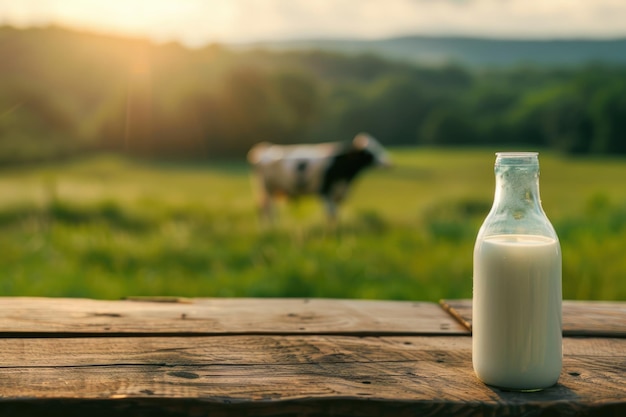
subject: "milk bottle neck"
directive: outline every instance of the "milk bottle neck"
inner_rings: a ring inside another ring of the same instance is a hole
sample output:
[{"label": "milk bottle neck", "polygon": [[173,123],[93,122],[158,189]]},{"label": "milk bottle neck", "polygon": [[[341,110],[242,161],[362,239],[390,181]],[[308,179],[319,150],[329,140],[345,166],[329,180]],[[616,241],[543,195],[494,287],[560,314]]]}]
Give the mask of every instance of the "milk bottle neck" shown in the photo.
[{"label": "milk bottle neck", "polygon": [[537,153],[498,153],[495,165],[495,170],[496,185],[493,206],[482,227],[480,234],[484,236],[499,234],[533,234],[556,238],[556,234],[542,208],[539,187],[539,165]]},{"label": "milk bottle neck", "polygon": [[494,200],[494,209],[500,212],[509,212],[511,215],[519,217],[527,212],[543,213],[540,196],[539,185],[539,165],[506,165],[497,163],[495,167],[496,185]]}]

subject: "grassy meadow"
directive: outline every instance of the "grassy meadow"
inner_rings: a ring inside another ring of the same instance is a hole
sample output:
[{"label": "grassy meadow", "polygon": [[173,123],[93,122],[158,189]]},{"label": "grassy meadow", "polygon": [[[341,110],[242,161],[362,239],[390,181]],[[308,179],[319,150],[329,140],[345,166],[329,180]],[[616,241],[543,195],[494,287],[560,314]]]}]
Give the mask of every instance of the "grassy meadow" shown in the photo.
[{"label": "grassy meadow", "polygon": [[[248,167],[242,162],[196,163],[148,163],[107,155],[61,163],[0,170],[0,296],[62,296],[113,299],[134,295],[294,297],[329,297],[425,300],[471,297],[472,253],[476,233],[493,200],[493,149],[393,149],[394,169],[369,171],[358,179],[347,202],[342,208],[340,225],[334,230],[326,226],[321,206],[315,199],[304,199],[293,205],[281,204],[279,222],[271,228],[258,222]],[[626,159],[567,158],[551,152],[540,153],[542,204],[560,236],[564,262],[563,286],[564,298],[626,300]]]}]

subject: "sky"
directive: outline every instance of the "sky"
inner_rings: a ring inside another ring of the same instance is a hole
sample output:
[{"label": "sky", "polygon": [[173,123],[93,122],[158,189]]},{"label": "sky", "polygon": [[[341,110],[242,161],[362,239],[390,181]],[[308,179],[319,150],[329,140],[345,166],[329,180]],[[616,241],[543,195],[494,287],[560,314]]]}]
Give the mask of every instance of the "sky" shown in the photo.
[{"label": "sky", "polygon": [[322,38],[363,38],[370,39],[414,34],[427,35],[463,35],[485,37],[526,38],[599,38],[626,37],[626,0],[0,0],[0,25],[7,24],[19,27],[38,26],[53,24],[105,33],[147,37],[159,42],[177,41],[191,47],[198,47],[214,42],[223,43],[289,39]]}]

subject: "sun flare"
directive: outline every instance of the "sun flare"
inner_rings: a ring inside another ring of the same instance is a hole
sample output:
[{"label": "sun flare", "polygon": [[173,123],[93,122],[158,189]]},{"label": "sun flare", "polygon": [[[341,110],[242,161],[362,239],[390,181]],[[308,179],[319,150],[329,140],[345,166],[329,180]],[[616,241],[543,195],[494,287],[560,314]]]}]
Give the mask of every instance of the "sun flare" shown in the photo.
[{"label": "sun flare", "polygon": [[[200,38],[216,38],[235,27],[231,22],[235,14],[234,2],[220,1],[187,0],[183,1],[163,0],[67,0],[59,1],[49,0],[41,2],[24,2],[20,5],[9,5],[7,21],[22,26],[35,22],[41,24],[52,24],[102,32],[134,36],[147,37],[161,41],[176,39],[193,43],[194,36]],[[239,26],[236,30],[245,33],[245,26]],[[2,0],[0,0],[0,7],[4,6]]]}]

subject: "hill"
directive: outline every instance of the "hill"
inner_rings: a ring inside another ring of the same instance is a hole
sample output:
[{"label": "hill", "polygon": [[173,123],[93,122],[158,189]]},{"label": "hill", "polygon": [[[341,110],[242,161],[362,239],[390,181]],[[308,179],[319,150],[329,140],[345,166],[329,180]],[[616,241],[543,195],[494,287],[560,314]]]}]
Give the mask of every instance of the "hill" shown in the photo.
[{"label": "hill", "polygon": [[399,60],[421,63],[439,64],[451,62],[475,66],[511,66],[521,64],[552,65],[577,65],[595,62],[626,64],[626,38],[618,39],[564,39],[542,40],[498,39],[459,37],[440,37],[407,36],[373,40],[341,39],[320,39],[260,42],[237,46],[247,48],[265,48],[275,50],[294,50],[313,49],[352,54],[372,53],[388,59]]}]

